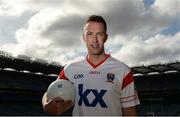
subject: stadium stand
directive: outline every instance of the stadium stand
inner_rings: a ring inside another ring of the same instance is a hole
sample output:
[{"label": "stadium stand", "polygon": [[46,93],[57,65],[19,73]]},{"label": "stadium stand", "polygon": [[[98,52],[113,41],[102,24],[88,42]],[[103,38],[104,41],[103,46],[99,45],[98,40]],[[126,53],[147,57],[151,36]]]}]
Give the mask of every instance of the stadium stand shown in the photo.
[{"label": "stadium stand", "polygon": [[[58,63],[54,62],[50,62],[40,59],[33,59],[27,56],[21,55],[14,57],[9,53],[0,50],[0,116],[6,116],[10,115],[17,116],[39,116],[44,115],[42,116],[49,115],[42,110],[41,101],[42,96],[51,82],[55,80],[63,67]],[[135,78],[135,82],[136,88],[138,92],[141,104],[137,107],[137,111],[138,115],[149,116],[164,115],[162,116],[176,115],[180,115],[180,84],[179,86],[180,80],[180,62],[175,62],[164,64],[152,65],[146,66],[132,67],[133,73]],[[72,110],[71,108],[68,112],[64,113],[64,115],[71,115]]]},{"label": "stadium stand", "polygon": [[[180,76],[179,67],[177,67],[173,69],[175,72],[169,73],[168,74],[167,69],[172,70],[172,69],[166,68],[166,69],[162,70],[160,67],[160,70],[156,70],[159,72],[156,74],[147,74],[155,71],[151,69],[147,72],[146,73],[147,70],[140,72],[144,74],[137,76],[135,76],[135,82],[136,86],[139,96],[141,103],[138,107],[137,109],[138,113],[138,115],[146,115],[155,116],[160,115],[167,116],[174,115],[172,116],[179,115],[180,111],[180,84],[179,86],[180,80]],[[168,67],[168,65],[175,65],[175,63],[170,63],[165,67]],[[180,65],[180,64],[177,61],[176,66]],[[144,65],[143,67],[139,69],[143,70],[144,69]],[[154,65],[153,66],[149,66],[149,67],[153,67]],[[135,72],[134,72],[135,75],[137,73]],[[135,69],[137,68],[133,68],[131,69]],[[138,74],[139,72],[139,71],[137,72]],[[146,69],[148,68],[147,66]]]}]

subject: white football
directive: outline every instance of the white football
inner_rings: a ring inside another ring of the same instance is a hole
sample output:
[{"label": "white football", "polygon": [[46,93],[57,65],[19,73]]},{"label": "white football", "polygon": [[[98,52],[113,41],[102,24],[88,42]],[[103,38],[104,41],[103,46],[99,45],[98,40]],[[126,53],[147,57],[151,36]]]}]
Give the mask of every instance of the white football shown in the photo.
[{"label": "white football", "polygon": [[50,100],[54,99],[55,97],[59,97],[65,100],[72,100],[72,102],[74,102],[75,96],[75,90],[73,85],[70,81],[61,79],[59,79],[55,81],[50,84],[47,90],[47,99]]}]

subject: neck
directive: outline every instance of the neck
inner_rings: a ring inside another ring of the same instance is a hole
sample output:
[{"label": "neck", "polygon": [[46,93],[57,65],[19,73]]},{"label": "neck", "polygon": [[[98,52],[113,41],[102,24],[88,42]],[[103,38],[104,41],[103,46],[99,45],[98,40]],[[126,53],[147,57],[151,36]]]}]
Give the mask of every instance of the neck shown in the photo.
[{"label": "neck", "polygon": [[87,58],[91,63],[96,64],[97,64],[106,58],[106,54],[104,53],[100,55],[96,55],[88,54]]}]

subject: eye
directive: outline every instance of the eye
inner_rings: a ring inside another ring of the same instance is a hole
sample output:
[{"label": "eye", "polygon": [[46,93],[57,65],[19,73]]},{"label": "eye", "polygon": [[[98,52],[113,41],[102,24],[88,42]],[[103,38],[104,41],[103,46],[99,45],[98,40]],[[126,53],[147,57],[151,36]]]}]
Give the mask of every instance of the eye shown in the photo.
[{"label": "eye", "polygon": [[93,35],[93,33],[91,32],[87,32],[87,35]]},{"label": "eye", "polygon": [[97,34],[97,35],[102,36],[104,36],[104,33],[100,32],[98,33]]}]

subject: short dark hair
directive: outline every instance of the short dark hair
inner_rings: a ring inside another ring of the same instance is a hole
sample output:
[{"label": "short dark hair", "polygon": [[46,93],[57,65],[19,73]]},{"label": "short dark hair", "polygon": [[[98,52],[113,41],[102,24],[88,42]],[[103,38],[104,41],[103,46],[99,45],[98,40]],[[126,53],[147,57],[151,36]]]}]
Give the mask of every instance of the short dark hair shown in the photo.
[{"label": "short dark hair", "polygon": [[106,32],[107,31],[107,27],[106,22],[102,16],[96,15],[93,15],[89,16],[86,22],[86,24],[92,21],[92,22],[96,22],[101,23],[104,25],[105,31]]}]

